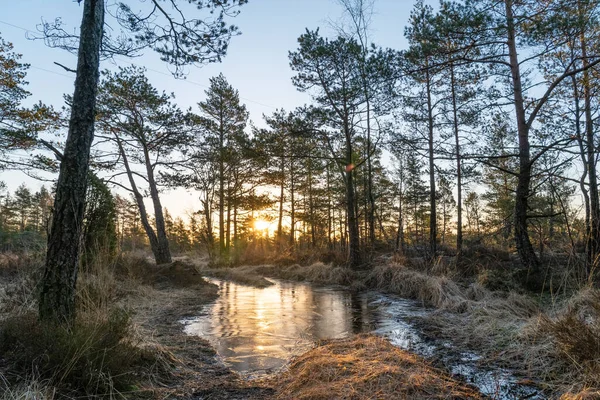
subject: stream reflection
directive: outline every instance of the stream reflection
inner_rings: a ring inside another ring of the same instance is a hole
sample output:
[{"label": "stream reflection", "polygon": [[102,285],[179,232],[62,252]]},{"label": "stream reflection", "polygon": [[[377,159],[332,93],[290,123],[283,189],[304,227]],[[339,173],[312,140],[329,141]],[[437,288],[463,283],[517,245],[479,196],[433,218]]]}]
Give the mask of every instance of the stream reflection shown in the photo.
[{"label": "stream reflection", "polygon": [[441,340],[424,341],[422,335],[412,324],[413,318],[420,318],[431,313],[417,302],[376,292],[351,293],[340,288],[324,287],[314,287],[308,284],[274,280],[275,285],[261,289],[216,279],[208,279],[219,287],[219,296],[213,303],[206,305],[202,316],[182,321],[187,334],[200,336],[209,340],[225,363],[245,376],[251,378],[275,372],[287,363],[292,356],[302,354],[314,345],[316,341],[323,339],[344,338],[354,333],[369,332],[385,337],[394,345],[427,357],[436,357],[451,371],[478,387],[483,393],[495,399],[542,399],[546,397],[535,388],[519,385],[518,380],[508,369],[488,368],[479,362],[480,357],[473,353],[453,349],[452,342]]},{"label": "stream reflection", "polygon": [[369,306],[364,296],[332,288],[316,288],[300,283],[277,282],[272,286],[262,289],[239,285],[228,281],[211,280],[220,287],[220,296],[206,311],[207,315],[186,321],[185,331],[189,334],[199,335],[211,341],[219,354],[233,369],[241,372],[268,373],[279,368],[287,362],[291,356],[303,353],[313,345],[315,341],[322,339],[342,338],[354,333],[372,331],[378,318],[378,308]]}]

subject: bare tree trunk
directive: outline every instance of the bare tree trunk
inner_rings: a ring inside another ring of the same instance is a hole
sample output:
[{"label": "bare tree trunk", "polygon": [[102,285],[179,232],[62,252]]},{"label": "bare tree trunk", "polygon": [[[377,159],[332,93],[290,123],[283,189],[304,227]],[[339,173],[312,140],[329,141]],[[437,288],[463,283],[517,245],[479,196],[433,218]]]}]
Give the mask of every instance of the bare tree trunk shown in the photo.
[{"label": "bare tree trunk", "polygon": [[[587,247],[588,269],[588,274],[595,270],[600,262],[600,204],[596,168],[596,156],[594,132],[591,99],[591,89],[589,67],[589,61],[587,58],[587,43],[584,32],[581,32],[580,38],[583,68],[583,76],[585,123],[585,134],[587,145],[587,168],[589,187],[589,203],[590,207],[589,224],[589,231]],[[582,3],[578,2],[580,10]]]},{"label": "bare tree trunk", "polygon": [[588,174],[587,154],[584,145],[581,129],[580,112],[581,110],[579,100],[579,92],[575,75],[572,75],[572,81],[574,90],[575,112],[575,124],[577,140],[580,153],[580,157],[582,162],[583,170],[579,180],[580,189],[584,198],[585,214],[585,227],[586,237],[589,237],[590,233],[590,200],[589,193],[586,187],[586,181]]},{"label": "bare tree trunk", "polygon": [[146,169],[150,191],[150,195],[153,203],[156,227],[157,241],[157,249],[155,253],[155,260],[158,265],[172,262],[170,250],[165,227],[165,223],[162,206],[160,200],[154,175],[154,172],[148,151],[144,143],[144,156]]},{"label": "bare tree trunk", "polygon": [[282,245],[283,225],[283,209],[284,197],[285,175],[285,162],[282,156],[280,167],[281,178],[280,187],[279,206],[279,210],[277,230],[277,245],[278,247]]},{"label": "bare tree trunk", "polygon": [[223,116],[221,112],[220,118],[219,135],[219,254],[221,257],[225,256],[226,251],[225,238],[225,221],[224,217],[225,201],[225,176],[224,145]]},{"label": "bare tree trunk", "polygon": [[435,257],[437,252],[437,221],[436,198],[435,172],[434,153],[434,126],[433,107],[431,93],[431,79],[427,59],[426,68],[426,80],[427,102],[428,124],[428,149],[429,169],[430,191],[430,230],[429,241],[431,257]]},{"label": "bare tree trunk", "polygon": [[316,248],[316,232],[314,212],[313,186],[312,162],[311,160],[309,163],[308,179],[309,183],[308,189],[309,191],[309,216],[311,223],[311,243],[313,248]]},{"label": "bare tree trunk", "polygon": [[362,259],[360,249],[360,242],[358,222],[356,215],[356,206],[354,182],[352,162],[352,147],[350,131],[347,121],[345,125],[346,141],[346,160],[347,166],[345,175],[346,177],[346,203],[347,217],[348,235],[349,239],[348,244],[348,263],[351,268],[359,268],[362,263]]},{"label": "bare tree trunk", "polygon": [[156,234],[149,222],[149,220],[144,202],[144,198],[138,189],[136,184],[129,164],[127,155],[122,145],[120,138],[115,134],[116,139],[126,172],[140,215],[140,220],[148,238],[150,246],[157,264],[159,264],[158,260],[161,258],[159,242]]},{"label": "bare tree trunk", "polygon": [[507,24],[507,43],[509,54],[510,65],[518,133],[519,149],[519,171],[515,199],[515,237],[516,247],[522,263],[534,273],[539,272],[539,262],[530,240],[527,223],[528,199],[530,192],[531,168],[529,134],[529,126],[526,119],[519,64],[516,46],[514,19],[512,12],[512,0],[504,0],[505,4]]},{"label": "bare tree trunk", "polygon": [[398,224],[396,240],[395,247],[395,251],[400,254],[404,253],[405,240],[404,235],[404,225],[403,212],[403,208],[402,191],[399,196],[398,205]]},{"label": "bare tree trunk", "polygon": [[293,167],[294,163],[292,162],[290,165],[290,240],[289,245],[293,249],[295,242],[295,226],[296,222],[295,207],[295,189],[294,174]]},{"label": "bare tree trunk", "polygon": [[103,33],[104,17],[104,0],[85,0],[80,35],[77,69],[68,135],[61,163],[55,198],[52,225],[49,237],[45,268],[41,283],[41,289],[39,301],[39,317],[44,320],[52,320],[63,323],[73,321],[75,314],[75,293],[79,260],[79,247],[83,222],[84,205],[87,187],[90,148],[93,141],[96,99],[99,76],[99,56]]},{"label": "bare tree trunk", "polygon": [[455,140],[455,151],[457,174],[457,235],[456,239],[457,257],[459,261],[462,253],[463,240],[462,221],[462,166],[458,120],[457,104],[456,97],[456,84],[455,80],[454,67],[453,63],[450,63],[451,83],[453,114],[453,124]]},{"label": "bare tree trunk", "polygon": [[231,185],[228,181],[227,194],[227,201],[226,218],[225,241],[225,248],[227,257],[229,258],[230,252],[231,228],[231,208],[232,192]]},{"label": "bare tree trunk", "polygon": [[335,213],[332,213],[332,206],[330,180],[330,174],[329,165],[327,165],[326,170],[326,179],[327,199],[327,203],[328,211],[327,209],[328,217],[327,225],[328,233],[328,246],[330,250],[331,250],[336,241],[334,236],[332,241],[332,235],[335,236]]},{"label": "bare tree trunk", "polygon": [[371,156],[372,150],[371,145],[370,106],[370,100],[365,78],[365,87],[364,89],[366,97],[367,139],[367,196],[369,205],[367,210],[368,228],[369,247],[372,248],[375,242],[375,215],[376,205],[373,190],[372,161]]}]

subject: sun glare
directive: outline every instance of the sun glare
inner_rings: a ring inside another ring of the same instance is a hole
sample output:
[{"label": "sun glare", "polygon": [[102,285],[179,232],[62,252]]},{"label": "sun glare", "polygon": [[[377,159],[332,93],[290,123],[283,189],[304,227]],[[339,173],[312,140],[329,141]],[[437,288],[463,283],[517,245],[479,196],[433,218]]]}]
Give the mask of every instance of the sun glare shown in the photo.
[{"label": "sun glare", "polygon": [[270,225],[270,222],[267,221],[262,219],[258,219],[254,221],[254,226],[255,230],[261,231],[265,231],[269,229]]}]

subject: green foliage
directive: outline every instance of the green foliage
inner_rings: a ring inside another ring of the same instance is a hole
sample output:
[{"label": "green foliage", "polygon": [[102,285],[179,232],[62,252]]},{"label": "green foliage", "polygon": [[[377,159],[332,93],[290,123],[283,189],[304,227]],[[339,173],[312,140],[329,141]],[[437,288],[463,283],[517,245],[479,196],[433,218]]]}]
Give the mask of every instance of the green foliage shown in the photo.
[{"label": "green foliage", "polygon": [[83,234],[83,243],[81,260],[83,268],[90,268],[94,263],[99,262],[110,264],[112,260],[116,255],[118,249],[116,225],[116,207],[114,198],[105,183],[94,174],[89,174]]},{"label": "green foliage", "polygon": [[0,250],[22,252],[40,251],[44,248],[50,220],[52,203],[52,196],[43,185],[38,192],[33,193],[29,188],[22,184],[12,194],[7,191],[3,196],[0,190]]}]

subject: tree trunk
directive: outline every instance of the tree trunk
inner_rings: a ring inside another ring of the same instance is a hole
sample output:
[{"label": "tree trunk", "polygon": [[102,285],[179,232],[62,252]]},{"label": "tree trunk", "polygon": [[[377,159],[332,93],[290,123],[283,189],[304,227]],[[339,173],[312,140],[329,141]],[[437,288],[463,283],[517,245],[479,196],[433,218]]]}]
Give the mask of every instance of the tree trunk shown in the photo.
[{"label": "tree trunk", "polygon": [[159,263],[157,260],[161,259],[158,239],[156,234],[149,222],[148,216],[144,202],[144,198],[138,189],[134,179],[133,174],[130,168],[129,162],[121,141],[116,133],[115,135],[116,139],[126,172],[140,215],[140,220],[148,238],[150,246],[156,261],[158,265]]},{"label": "tree trunk", "polygon": [[225,254],[226,250],[225,239],[225,222],[224,218],[225,196],[225,186],[224,145],[223,117],[221,112],[220,118],[219,135],[219,253],[222,258]]},{"label": "tree trunk", "polygon": [[279,248],[282,244],[283,226],[283,208],[284,198],[285,176],[285,162],[283,156],[281,159],[280,168],[281,178],[280,187],[279,206],[279,210],[277,230],[277,245]]},{"label": "tree trunk", "polygon": [[430,191],[430,230],[429,241],[431,257],[435,257],[437,252],[437,224],[436,195],[435,174],[434,151],[434,126],[433,107],[431,95],[431,81],[430,72],[428,66],[429,64],[427,59],[426,68],[426,80],[427,102],[428,124],[428,149],[429,169]]},{"label": "tree trunk", "polygon": [[350,129],[347,122],[345,127],[346,139],[346,160],[347,166],[345,174],[346,178],[346,205],[347,215],[348,237],[348,263],[350,267],[355,269],[361,267],[362,261],[360,250],[360,243],[359,230],[355,207],[356,205],[353,175],[354,173],[352,165],[352,146],[350,133]]},{"label": "tree trunk", "polygon": [[400,254],[404,254],[404,246],[405,242],[404,233],[403,205],[402,183],[400,183],[400,193],[398,201],[398,223],[396,240],[395,247],[395,251]]},{"label": "tree trunk", "polygon": [[231,210],[232,190],[231,185],[228,181],[227,194],[227,201],[226,218],[225,241],[225,246],[226,254],[229,260],[230,251],[231,229]]},{"label": "tree trunk", "polygon": [[153,204],[155,217],[157,241],[157,248],[155,254],[155,260],[157,265],[164,264],[172,262],[169,245],[166,233],[164,215],[158,192],[153,169],[148,151],[144,143],[144,155],[150,193]]},{"label": "tree trunk", "polygon": [[457,234],[456,238],[457,260],[460,260],[462,252],[463,241],[462,220],[462,169],[460,143],[458,119],[456,95],[456,86],[453,63],[450,63],[452,101],[453,113],[453,124],[455,140],[455,151],[457,174]]},{"label": "tree trunk", "polygon": [[[335,213],[332,213],[332,203],[331,194],[330,179],[330,175],[329,164],[326,167],[326,179],[327,201],[327,219],[328,241],[328,247],[331,251],[335,243]],[[332,241],[332,235],[334,236]]]},{"label": "tree trunk", "polygon": [[589,67],[589,62],[587,58],[587,45],[584,33],[582,31],[580,38],[583,68],[584,109],[585,113],[585,134],[587,145],[587,168],[589,187],[588,191],[589,195],[590,212],[589,217],[589,231],[587,247],[587,261],[588,274],[595,270],[600,262],[600,204],[596,168],[596,157],[594,131],[591,98],[591,89]]},{"label": "tree trunk", "polygon": [[519,171],[515,199],[515,240],[518,253],[523,264],[534,273],[539,272],[539,262],[530,240],[527,223],[528,199],[530,192],[531,168],[529,134],[529,127],[526,120],[518,56],[516,45],[514,19],[512,12],[512,0],[505,0],[505,4],[507,24],[507,43],[509,54],[514,99],[518,133],[519,151]]},{"label": "tree trunk", "polygon": [[295,191],[294,172],[293,168],[294,164],[292,161],[290,164],[290,236],[289,243],[292,251],[295,243],[295,225],[296,221],[295,208]]},{"label": "tree trunk", "polygon": [[370,106],[370,100],[367,86],[365,85],[366,104],[367,144],[367,196],[369,205],[367,210],[369,247],[371,250],[375,242],[375,210],[376,205],[373,190],[372,162],[371,155],[372,150],[371,145]]},{"label": "tree trunk", "polygon": [[582,162],[583,170],[579,180],[580,189],[584,198],[585,216],[585,227],[586,237],[589,237],[590,233],[590,200],[589,193],[586,187],[586,181],[588,174],[587,154],[584,146],[584,142],[581,130],[581,122],[580,113],[581,109],[579,99],[579,89],[578,91],[576,76],[572,75],[572,81],[574,93],[575,111],[574,110],[575,118],[575,126],[578,146],[580,153],[580,157]]},{"label": "tree trunk", "polygon": [[39,317],[44,320],[52,320],[63,323],[73,321],[75,314],[75,294],[79,257],[79,247],[83,222],[84,206],[87,186],[90,148],[93,141],[96,99],[99,76],[99,55],[103,33],[104,17],[104,0],[85,0],[81,26],[77,68],[69,128],[57,184],[52,225],[49,237],[47,254],[39,301]]}]

